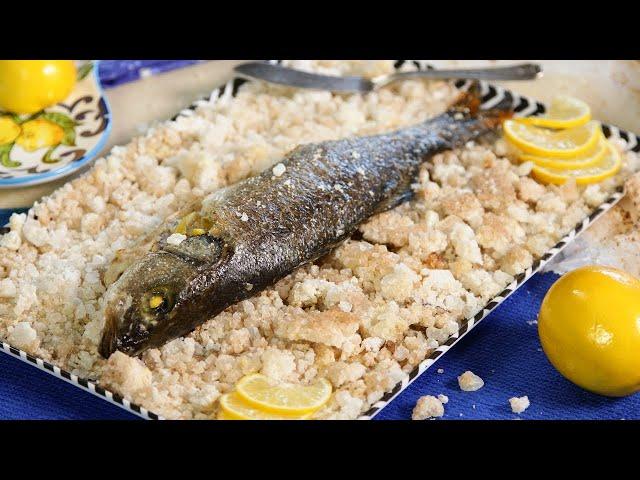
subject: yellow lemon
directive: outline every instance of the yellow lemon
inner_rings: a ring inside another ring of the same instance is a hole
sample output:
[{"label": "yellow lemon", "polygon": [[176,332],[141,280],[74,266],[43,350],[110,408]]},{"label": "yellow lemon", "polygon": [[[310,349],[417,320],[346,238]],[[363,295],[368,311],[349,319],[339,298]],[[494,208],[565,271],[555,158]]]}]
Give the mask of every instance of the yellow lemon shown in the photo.
[{"label": "yellow lemon", "polygon": [[558,129],[563,129],[577,127],[585,124],[591,120],[591,114],[590,107],[584,102],[571,96],[557,96],[552,99],[546,114],[535,117],[524,117],[515,119],[521,123],[542,127]]},{"label": "yellow lemon", "polygon": [[221,396],[220,401],[221,410],[217,419],[234,420],[302,420],[310,417],[314,412],[310,412],[303,414],[285,414],[269,412],[248,403],[242,398],[235,393],[229,393]]},{"label": "yellow lemon", "polygon": [[625,396],[640,390],[640,281],[622,270],[598,266],[586,266],[573,271],[561,277],[550,289],[542,302],[538,323],[538,330],[543,349],[553,366],[565,377],[577,385],[590,391],[607,396]]},{"label": "yellow lemon", "polygon": [[558,158],[570,158],[584,154],[594,148],[600,139],[602,134],[600,124],[593,121],[578,127],[558,131],[546,129],[524,124],[514,120],[506,120],[503,124],[504,135],[510,142],[525,153],[540,156]]},{"label": "yellow lemon", "polygon": [[267,412],[282,414],[302,414],[315,411],[324,405],[330,398],[332,391],[331,384],[325,379],[321,379],[310,385],[303,385],[275,382],[260,374],[251,374],[241,379],[236,386],[237,394],[246,402],[255,407]]},{"label": "yellow lemon", "polygon": [[0,145],[11,143],[18,137],[21,131],[20,127],[11,117],[7,116],[0,116]]},{"label": "yellow lemon", "polygon": [[217,418],[219,420],[236,420],[232,416],[228,414],[222,409],[220,409],[218,413]]},{"label": "yellow lemon", "polygon": [[549,184],[563,184],[568,180],[572,178],[579,184],[590,184],[599,182],[614,175],[620,170],[622,163],[621,157],[616,149],[611,144],[607,142],[607,152],[604,157],[599,163],[585,168],[573,169],[561,169],[542,167],[536,164],[532,169],[532,174],[538,181]]},{"label": "yellow lemon", "polygon": [[56,124],[47,120],[41,118],[37,118],[26,122],[22,124],[22,132],[15,142],[27,151],[33,151],[41,148],[54,146],[60,144],[63,138],[64,134],[63,128]]},{"label": "yellow lemon", "polygon": [[76,81],[76,68],[73,60],[0,60],[0,109],[21,114],[28,114],[37,112],[49,106],[64,100],[72,91]]},{"label": "yellow lemon", "polygon": [[543,167],[558,169],[581,169],[590,167],[601,162],[608,152],[607,142],[603,134],[600,134],[600,139],[594,148],[586,153],[572,158],[562,158],[542,157],[534,155],[522,153],[519,156],[520,162],[532,162],[536,165]]}]

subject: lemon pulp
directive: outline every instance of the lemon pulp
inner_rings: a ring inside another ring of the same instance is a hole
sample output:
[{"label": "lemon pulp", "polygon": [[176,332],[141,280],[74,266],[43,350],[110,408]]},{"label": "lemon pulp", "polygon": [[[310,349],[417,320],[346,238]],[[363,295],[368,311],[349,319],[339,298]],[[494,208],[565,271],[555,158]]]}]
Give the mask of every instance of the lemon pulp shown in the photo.
[{"label": "lemon pulp", "polygon": [[606,147],[607,151],[604,157],[599,163],[585,168],[571,169],[560,169],[544,167],[537,165],[532,168],[532,174],[536,179],[545,183],[562,184],[571,179],[575,179],[577,184],[588,184],[600,182],[614,175],[620,170],[622,162],[621,158],[617,150],[607,141]]},{"label": "lemon pulp", "polygon": [[225,394],[220,398],[220,402],[221,410],[218,416],[219,419],[236,420],[300,420],[308,418],[312,415],[313,411],[303,414],[285,414],[269,412],[256,407],[248,403],[234,392]]},{"label": "lemon pulp", "polygon": [[556,131],[529,125],[513,120],[506,120],[503,124],[503,130],[506,138],[514,145],[525,153],[544,157],[563,158],[572,158],[586,153],[593,149],[600,139],[602,134],[600,124],[592,121],[579,127]]},{"label": "lemon pulp", "polygon": [[603,134],[600,134],[600,139],[593,149],[584,154],[571,158],[561,158],[543,157],[524,153],[520,153],[518,158],[520,162],[531,162],[541,167],[560,169],[566,169],[570,170],[587,168],[599,163],[603,160],[608,151],[607,142]]},{"label": "lemon pulp", "polygon": [[275,383],[263,375],[259,374],[253,374],[245,377],[238,382],[236,388],[237,395],[251,405],[264,411],[281,414],[302,414],[312,412],[318,409],[329,400],[332,390],[331,384],[325,379],[321,379],[310,385],[304,385],[290,384],[281,382]]},{"label": "lemon pulp", "polygon": [[591,114],[590,107],[583,101],[573,97],[567,96],[557,96],[552,99],[546,114],[535,117],[528,117],[518,118],[517,121],[525,124],[542,127],[558,129],[563,129],[577,127],[585,124],[591,120]]}]

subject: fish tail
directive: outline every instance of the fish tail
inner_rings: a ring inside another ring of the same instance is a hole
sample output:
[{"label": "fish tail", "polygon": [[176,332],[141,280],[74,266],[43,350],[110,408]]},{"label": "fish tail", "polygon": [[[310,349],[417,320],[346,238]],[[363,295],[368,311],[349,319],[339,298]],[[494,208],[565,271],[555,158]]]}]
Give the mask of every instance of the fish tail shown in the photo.
[{"label": "fish tail", "polygon": [[456,101],[450,108],[450,112],[457,113],[461,113],[472,118],[476,118],[484,123],[488,128],[493,129],[499,126],[505,120],[513,117],[513,103],[510,97],[506,96],[497,104],[489,109],[481,109],[482,98],[480,84],[478,81],[474,81],[466,91],[462,92]]}]

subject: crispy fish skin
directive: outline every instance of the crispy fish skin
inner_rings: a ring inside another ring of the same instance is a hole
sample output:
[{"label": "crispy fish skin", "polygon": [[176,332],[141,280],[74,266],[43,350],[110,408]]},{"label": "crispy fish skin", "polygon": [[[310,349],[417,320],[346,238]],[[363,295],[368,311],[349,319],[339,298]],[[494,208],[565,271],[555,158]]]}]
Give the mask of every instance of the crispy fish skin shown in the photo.
[{"label": "crispy fish skin", "polygon": [[385,134],[303,145],[290,152],[280,166],[213,193],[203,200],[197,217],[207,230],[201,229],[178,245],[168,245],[166,237],[180,227],[177,220],[170,222],[149,253],[130,267],[107,291],[104,330],[99,352],[106,358],[117,349],[133,356],[188,333],[229,306],[266,288],[304,264],[315,260],[326,254],[351,235],[361,223],[373,215],[394,207],[413,196],[411,187],[422,163],[435,154],[461,145],[495,129],[508,112],[504,110],[478,111],[478,91],[472,90],[447,112],[414,126]]}]

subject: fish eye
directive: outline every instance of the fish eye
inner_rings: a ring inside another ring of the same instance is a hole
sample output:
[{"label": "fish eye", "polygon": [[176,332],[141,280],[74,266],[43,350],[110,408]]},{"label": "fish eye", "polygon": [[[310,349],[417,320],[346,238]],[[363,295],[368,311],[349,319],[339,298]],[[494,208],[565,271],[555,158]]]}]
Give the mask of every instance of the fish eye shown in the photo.
[{"label": "fish eye", "polygon": [[155,288],[146,294],[142,305],[144,313],[150,313],[154,315],[166,314],[174,307],[174,297],[167,288]]}]

